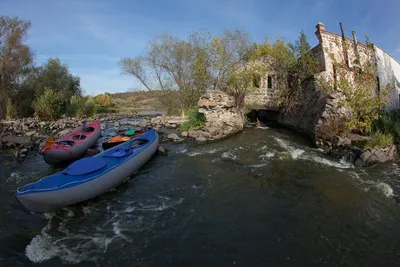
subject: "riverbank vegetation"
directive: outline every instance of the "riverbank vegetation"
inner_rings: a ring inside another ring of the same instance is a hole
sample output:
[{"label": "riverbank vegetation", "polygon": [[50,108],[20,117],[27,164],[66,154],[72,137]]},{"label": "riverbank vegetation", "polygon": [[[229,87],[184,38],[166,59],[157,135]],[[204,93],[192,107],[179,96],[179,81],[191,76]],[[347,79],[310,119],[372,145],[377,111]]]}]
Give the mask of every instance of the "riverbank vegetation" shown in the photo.
[{"label": "riverbank vegetation", "polygon": [[190,129],[195,129],[201,127],[205,124],[205,119],[204,114],[200,113],[197,108],[193,108],[185,110],[182,113],[182,115],[187,117],[187,121],[181,124],[180,129],[182,131],[186,131]]},{"label": "riverbank vegetation", "polygon": [[[251,52],[251,40],[247,33],[238,29],[228,30],[217,36],[213,36],[207,31],[194,32],[188,38],[183,39],[167,35],[156,37],[150,41],[144,55],[132,58],[126,57],[121,59],[119,63],[123,73],[135,77],[148,91],[157,91],[157,99],[162,108],[169,114],[179,115],[185,109],[196,107],[199,97],[209,90],[219,89],[236,93],[238,97],[242,96],[237,93],[238,89],[247,91],[249,87],[249,78],[256,70],[245,67]],[[246,71],[239,75],[235,71],[244,67]]]},{"label": "riverbank vegetation", "polygon": [[31,26],[30,22],[15,18],[0,16],[0,118],[6,118],[10,119],[18,117],[25,117],[34,116],[42,120],[56,120],[63,114],[76,117],[91,116],[98,112],[106,112],[113,102],[109,94],[104,94],[94,97],[83,96],[83,91],[80,84],[80,78],[70,73],[68,67],[57,58],[49,58],[47,62],[40,66],[35,65],[33,60],[34,54],[30,48],[25,43],[25,39]]}]

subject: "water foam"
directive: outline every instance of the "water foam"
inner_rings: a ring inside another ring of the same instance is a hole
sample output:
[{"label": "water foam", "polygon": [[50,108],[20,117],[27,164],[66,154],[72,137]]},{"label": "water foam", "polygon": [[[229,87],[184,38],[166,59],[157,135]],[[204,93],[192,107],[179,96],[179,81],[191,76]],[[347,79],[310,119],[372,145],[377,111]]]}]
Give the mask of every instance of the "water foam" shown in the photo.
[{"label": "water foam", "polygon": [[393,190],[389,184],[382,182],[379,183],[374,186],[380,191],[387,197],[392,197],[394,195]]},{"label": "water foam", "polygon": [[237,156],[230,151],[228,151],[223,153],[222,153],[221,157],[225,159],[227,159],[236,160],[237,158]]},{"label": "water foam", "polygon": [[[85,261],[89,261],[96,262],[107,250],[109,245],[116,240],[132,243],[134,241],[125,233],[130,232],[144,231],[154,226],[154,219],[162,214],[164,210],[172,209],[183,202],[184,198],[174,199],[160,195],[158,198],[148,200],[153,204],[143,203],[127,202],[123,208],[116,210],[111,203],[102,209],[106,212],[107,220],[96,223],[87,232],[87,228],[74,223],[70,225],[70,221],[76,221],[75,216],[71,217],[71,210],[67,210],[62,213],[44,213],[44,218],[48,220],[46,225],[39,234],[32,238],[31,242],[27,246],[25,250],[25,254],[32,262],[39,263],[58,256],[65,263],[70,263],[75,264]],[[92,208],[85,207],[83,213],[87,216],[95,216],[98,212],[93,212]],[[132,212],[138,212],[133,217]]]},{"label": "water foam", "polygon": [[260,158],[263,159],[267,158],[271,158],[275,156],[275,152],[268,152],[264,155],[260,155]]},{"label": "water foam", "polygon": [[215,149],[210,149],[210,150],[194,151],[187,154],[190,156],[195,156],[207,154],[213,154],[217,152],[219,150]]},{"label": "water foam", "polygon": [[268,165],[267,163],[261,163],[259,164],[254,164],[250,165],[250,167],[255,168],[259,168],[264,167]]},{"label": "water foam", "polygon": [[348,163],[343,161],[337,162],[320,157],[315,155],[310,155],[312,156],[308,156],[304,157],[304,158],[321,164],[334,167],[344,169],[351,168],[354,166],[350,163]]},{"label": "water foam", "polygon": [[290,153],[291,157],[294,159],[298,159],[305,151],[301,149],[296,148],[288,144],[287,141],[285,141],[279,138],[275,137],[274,138],[280,146]]}]

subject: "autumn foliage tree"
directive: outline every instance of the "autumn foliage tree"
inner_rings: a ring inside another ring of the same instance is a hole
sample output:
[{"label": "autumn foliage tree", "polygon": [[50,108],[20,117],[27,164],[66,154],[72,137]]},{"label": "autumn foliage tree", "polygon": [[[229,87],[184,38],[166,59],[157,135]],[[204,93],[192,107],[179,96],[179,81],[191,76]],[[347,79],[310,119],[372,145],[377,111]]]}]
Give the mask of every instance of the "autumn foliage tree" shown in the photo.
[{"label": "autumn foliage tree", "polygon": [[0,16],[0,118],[4,117],[6,104],[8,102],[10,107],[14,106],[12,102],[21,82],[26,76],[32,64],[32,53],[29,47],[24,43],[27,32],[31,25],[30,22],[22,20],[16,17]]},{"label": "autumn foliage tree", "polygon": [[128,57],[122,58],[119,62],[123,74],[131,75],[137,79],[147,90],[152,91],[158,90],[159,94],[158,98],[164,109],[169,113],[177,113],[181,110],[196,106],[198,99],[207,89],[226,89],[230,75],[240,66],[247,61],[245,57],[250,45],[250,39],[246,33],[238,29],[231,31],[226,31],[220,36],[213,37],[206,31],[193,32],[187,39],[183,40],[169,35],[165,35],[152,39],[149,43],[145,55],[132,58]]}]

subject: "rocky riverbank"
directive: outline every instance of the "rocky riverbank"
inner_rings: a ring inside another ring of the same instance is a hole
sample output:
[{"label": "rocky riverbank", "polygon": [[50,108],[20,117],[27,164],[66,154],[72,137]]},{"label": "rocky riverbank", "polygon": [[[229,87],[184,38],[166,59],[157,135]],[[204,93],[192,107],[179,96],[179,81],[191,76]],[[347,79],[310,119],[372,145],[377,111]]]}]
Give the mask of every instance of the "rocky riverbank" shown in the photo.
[{"label": "rocky riverbank", "polygon": [[[140,117],[136,114],[99,114],[94,118],[79,119],[71,117],[64,117],[56,121],[40,121],[33,118],[23,118],[12,120],[6,120],[0,121],[0,148],[13,148],[15,158],[20,159],[24,158],[27,155],[28,151],[37,149],[42,142],[48,137],[51,136],[57,138],[68,133],[75,128],[80,126],[84,120],[90,122],[97,119],[101,121],[102,129],[107,128],[106,124],[110,123],[117,128],[124,125],[141,126],[150,126],[152,118],[150,114],[145,117]],[[120,121],[124,119],[130,119],[126,121]]]},{"label": "rocky riverbank", "polygon": [[392,145],[384,147],[379,147],[363,148],[359,144],[371,139],[371,137],[362,136],[353,134],[348,134],[344,136],[335,136],[329,141],[319,141],[318,146],[325,150],[326,154],[335,158],[339,159],[343,159],[351,163],[357,167],[366,167],[371,166],[377,164],[395,161],[398,159],[397,150],[396,146]]}]

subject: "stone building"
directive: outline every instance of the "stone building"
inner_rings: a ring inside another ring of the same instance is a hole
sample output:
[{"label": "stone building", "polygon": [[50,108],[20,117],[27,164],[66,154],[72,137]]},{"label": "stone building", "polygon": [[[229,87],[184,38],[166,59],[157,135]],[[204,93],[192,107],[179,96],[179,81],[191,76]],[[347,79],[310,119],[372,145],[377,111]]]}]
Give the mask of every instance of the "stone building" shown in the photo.
[{"label": "stone building", "polygon": [[387,106],[389,109],[396,108],[400,108],[400,63],[393,58],[379,47],[372,43],[365,45],[358,41],[354,31],[352,31],[352,39],[346,37],[341,26],[341,35],[331,32],[326,31],[325,25],[322,23],[318,23],[316,27],[318,29],[315,33],[320,43],[312,49],[319,62],[321,67],[321,71],[318,75],[318,78],[322,78],[327,77],[334,78],[336,72],[332,56],[336,61],[345,63],[350,71],[354,71],[369,62],[376,64],[378,73],[377,82],[378,89],[387,85],[388,83],[395,87],[392,92],[391,97]]},{"label": "stone building", "polygon": [[[378,86],[384,87],[388,84],[395,86],[388,104],[387,108],[400,108],[400,63],[380,48],[374,44],[363,44],[357,40],[354,30],[352,33],[352,38],[345,37],[343,29],[341,26],[341,35],[327,31],[323,22],[316,25],[317,30],[315,33],[318,40],[319,44],[312,48],[312,52],[320,63],[320,72],[316,76],[317,79],[331,78],[335,77],[336,70],[333,61],[341,62],[346,64],[350,74],[357,69],[365,65],[368,61],[376,64],[378,71]],[[256,106],[260,109],[275,107],[278,105],[276,100],[277,92],[276,90],[278,82],[274,74],[272,57],[263,57],[257,60],[267,65],[269,70],[266,75],[254,84],[256,88],[252,93],[246,96],[245,103],[251,106]]]},{"label": "stone building", "polygon": [[263,56],[255,61],[256,64],[263,64],[267,66],[267,71],[264,77],[255,77],[253,83],[254,89],[251,94],[246,95],[245,100],[246,105],[259,108],[275,107],[277,99],[276,91],[277,85],[277,81],[273,66],[274,64],[274,59],[270,56]]}]

